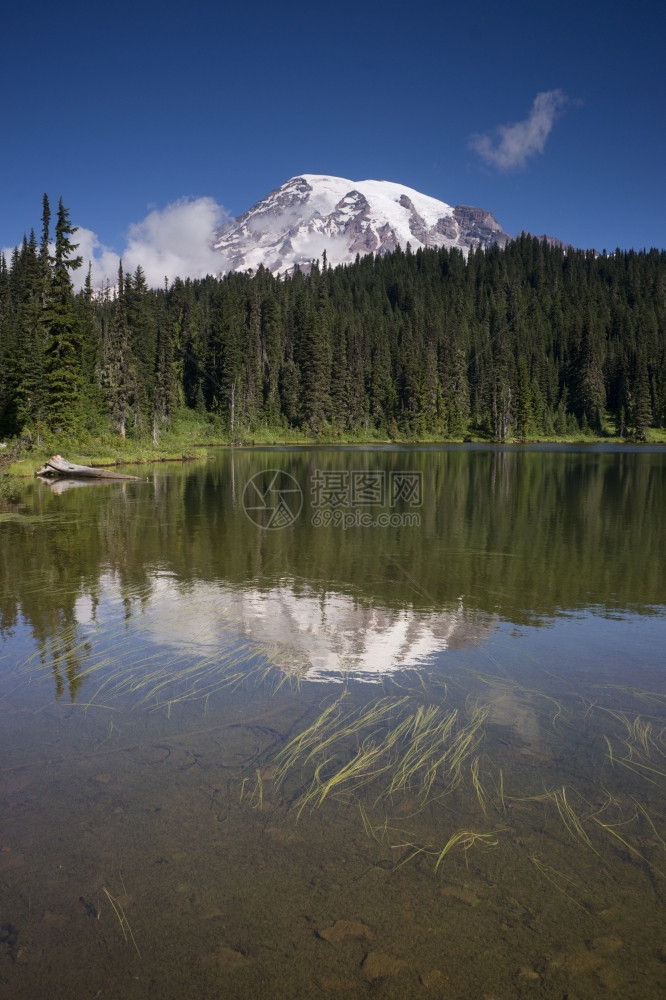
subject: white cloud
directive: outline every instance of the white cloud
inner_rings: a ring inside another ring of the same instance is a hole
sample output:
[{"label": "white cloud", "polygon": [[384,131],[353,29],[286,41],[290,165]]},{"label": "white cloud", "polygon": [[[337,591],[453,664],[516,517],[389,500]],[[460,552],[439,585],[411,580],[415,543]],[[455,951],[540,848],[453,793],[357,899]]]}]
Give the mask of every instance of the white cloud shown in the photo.
[{"label": "white cloud", "polygon": [[8,268],[11,267],[12,259],[15,247],[0,247],[0,256],[3,256],[6,264]]},{"label": "white cloud", "polygon": [[124,269],[131,273],[140,264],[145,273],[146,279],[151,286],[162,285],[165,277],[171,282],[177,277],[204,277],[208,274],[218,274],[221,268],[221,255],[210,247],[214,234],[226,214],[213,198],[204,197],[196,199],[182,199],[167,206],[161,210],[154,210],[141,222],[130,226],[127,247],[123,256]]},{"label": "white cloud", "polygon": [[223,257],[210,247],[215,233],[226,217],[226,211],[211,197],[201,197],[195,199],[183,198],[160,209],[154,209],[141,221],[130,226],[124,251],[121,255],[103,245],[92,231],[80,226],[74,237],[79,244],[78,254],[84,256],[84,266],[72,274],[76,288],[82,287],[88,268],[88,262],[92,261],[92,286],[97,290],[116,283],[119,261],[122,257],[124,273],[131,274],[140,265],[150,287],[163,286],[165,277],[170,284],[176,278],[196,278],[219,274],[224,264]]},{"label": "white cloud", "polygon": [[93,288],[98,290],[102,288],[108,283],[112,285],[116,282],[120,257],[117,253],[102,244],[94,232],[83,227],[79,227],[71,239],[79,245],[75,253],[83,257],[84,262],[82,267],[71,273],[72,280],[77,291],[83,286],[88,270],[89,262],[92,262],[92,268],[91,277]]},{"label": "white cloud", "polygon": [[570,101],[560,89],[537,93],[528,118],[522,121],[507,125],[500,125],[491,133],[475,134],[470,137],[470,145],[487,163],[500,169],[507,169],[524,166],[528,158],[537,153],[542,153],[547,139],[556,120]]}]

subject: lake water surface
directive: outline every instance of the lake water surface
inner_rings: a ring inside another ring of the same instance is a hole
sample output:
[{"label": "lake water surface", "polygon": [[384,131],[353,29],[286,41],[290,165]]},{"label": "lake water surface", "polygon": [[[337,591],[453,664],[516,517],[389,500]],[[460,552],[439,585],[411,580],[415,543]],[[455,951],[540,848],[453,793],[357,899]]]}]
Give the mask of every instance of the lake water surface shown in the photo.
[{"label": "lake water surface", "polygon": [[83,485],[29,483],[21,507],[0,512],[0,998],[68,1000],[170,998],[430,998],[496,1000],[661,996],[666,987],[666,455],[665,449],[461,447],[222,450],[206,461],[134,469],[144,480]]}]

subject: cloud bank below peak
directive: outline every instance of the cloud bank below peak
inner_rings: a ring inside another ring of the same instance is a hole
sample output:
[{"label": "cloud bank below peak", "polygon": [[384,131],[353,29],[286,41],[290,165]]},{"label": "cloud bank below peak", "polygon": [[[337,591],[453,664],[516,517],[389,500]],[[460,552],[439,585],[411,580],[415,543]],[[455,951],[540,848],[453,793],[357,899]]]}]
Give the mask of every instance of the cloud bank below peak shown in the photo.
[{"label": "cloud bank below peak", "polygon": [[80,244],[77,253],[84,257],[84,266],[73,274],[76,288],[82,287],[90,262],[92,266],[92,286],[97,291],[116,283],[120,259],[126,274],[134,273],[140,265],[149,286],[158,287],[171,283],[177,278],[199,278],[220,273],[224,263],[218,251],[213,250],[211,245],[214,234],[229,214],[211,197],[181,198],[161,209],[153,208],[142,221],[132,224],[127,232],[125,248],[121,254],[101,243],[94,231],[79,226],[74,238]]},{"label": "cloud bank below peak", "polygon": [[507,170],[524,166],[529,158],[544,151],[547,140],[556,121],[572,101],[561,89],[555,89],[538,93],[527,118],[521,121],[499,126],[490,132],[470,135],[469,144],[487,164],[500,170]]}]

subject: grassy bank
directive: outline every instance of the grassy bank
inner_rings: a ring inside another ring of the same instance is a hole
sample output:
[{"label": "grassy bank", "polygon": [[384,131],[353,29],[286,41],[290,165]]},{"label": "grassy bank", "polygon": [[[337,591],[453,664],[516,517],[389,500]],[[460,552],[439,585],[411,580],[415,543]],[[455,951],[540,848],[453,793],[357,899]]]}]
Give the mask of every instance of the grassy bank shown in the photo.
[{"label": "grassy bank", "polygon": [[[190,411],[185,411],[175,417],[169,431],[162,433],[157,444],[153,444],[149,434],[133,431],[124,439],[110,432],[69,438],[50,433],[42,433],[39,438],[25,439],[21,444],[8,442],[6,449],[0,451],[0,474],[4,477],[32,477],[48,458],[57,453],[76,463],[102,467],[159,462],[205,459],[210,448],[237,446],[257,446],[368,445],[391,444],[403,445],[463,443],[463,438],[446,439],[431,434],[418,436],[399,434],[390,439],[384,434],[373,430],[342,433],[332,427],[317,437],[297,429],[261,427],[231,435],[218,423]],[[634,443],[630,440],[611,435],[599,436],[578,434],[574,435],[535,436],[528,438],[510,438],[504,443],[529,445],[539,443],[563,444]],[[652,429],[648,432],[647,443],[666,445],[666,429]],[[464,438],[465,442],[494,443],[481,435],[469,434]]]}]

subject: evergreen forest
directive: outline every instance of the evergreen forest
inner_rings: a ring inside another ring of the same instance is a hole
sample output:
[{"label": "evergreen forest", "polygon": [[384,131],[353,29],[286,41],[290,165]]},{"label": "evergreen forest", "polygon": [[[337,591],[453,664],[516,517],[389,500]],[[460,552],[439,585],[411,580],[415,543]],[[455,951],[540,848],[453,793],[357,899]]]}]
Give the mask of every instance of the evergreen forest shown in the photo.
[{"label": "evergreen forest", "polygon": [[265,269],[149,287],[141,267],[125,275],[121,265],[114,287],[97,293],[88,273],[82,290],[75,293],[71,273],[82,265],[68,211],[60,199],[51,233],[51,207],[44,195],[40,241],[32,230],[8,261],[0,255],[0,437],[34,440],[55,432],[71,443],[106,433],[157,442],[176,414],[189,409],[209,421],[229,440],[243,440],[264,429],[296,432],[317,439],[524,439],[575,434],[645,439],[650,429],[666,427],[666,251],[660,250],[599,253],[555,246],[529,235],[491,249],[397,249],[389,255],[357,258],[354,264],[330,268],[324,253],[307,274],[298,270],[278,279]]}]

